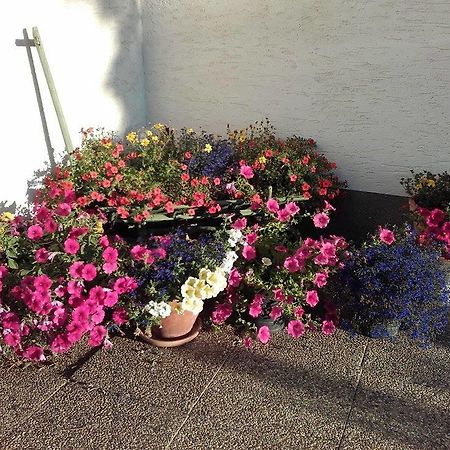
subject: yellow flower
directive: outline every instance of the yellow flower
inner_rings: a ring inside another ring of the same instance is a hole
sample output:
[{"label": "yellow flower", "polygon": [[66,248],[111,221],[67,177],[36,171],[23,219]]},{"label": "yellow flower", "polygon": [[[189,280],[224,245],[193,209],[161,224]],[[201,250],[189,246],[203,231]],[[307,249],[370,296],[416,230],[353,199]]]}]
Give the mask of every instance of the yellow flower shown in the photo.
[{"label": "yellow flower", "polygon": [[158,123],[154,125],[154,128],[158,130],[161,130],[165,128],[165,125],[161,123]]},{"label": "yellow flower", "polygon": [[149,145],[150,143],[150,141],[146,138],[145,138],[141,140],[140,143],[142,145],[145,147]]},{"label": "yellow flower", "polygon": [[212,149],[212,146],[210,144],[206,144],[204,150],[205,152],[210,153],[211,153]]},{"label": "yellow flower", "polygon": [[148,137],[153,136],[153,132],[151,130],[147,130],[146,133]]},{"label": "yellow flower", "polygon": [[427,186],[430,187],[434,188],[436,185],[435,181],[431,179],[427,180]]},{"label": "yellow flower", "polygon": [[10,212],[5,212],[0,215],[0,221],[5,222],[9,222],[13,220],[14,220],[15,216]]},{"label": "yellow flower", "polygon": [[191,134],[195,131],[191,128],[189,128],[188,130],[187,128],[187,133]]},{"label": "yellow flower", "polygon": [[135,143],[137,139],[137,133],[133,131],[126,136],[127,141],[131,143]]},{"label": "yellow flower", "polygon": [[93,231],[99,234],[102,234],[104,230],[103,227],[103,225],[101,221],[97,221],[94,227],[93,226]]},{"label": "yellow flower", "polygon": [[265,156],[263,156],[263,155],[258,158],[259,163],[264,164],[265,164],[267,160]]},{"label": "yellow flower", "polygon": [[160,139],[156,136],[152,136],[152,141],[154,142],[158,142],[159,140]]}]

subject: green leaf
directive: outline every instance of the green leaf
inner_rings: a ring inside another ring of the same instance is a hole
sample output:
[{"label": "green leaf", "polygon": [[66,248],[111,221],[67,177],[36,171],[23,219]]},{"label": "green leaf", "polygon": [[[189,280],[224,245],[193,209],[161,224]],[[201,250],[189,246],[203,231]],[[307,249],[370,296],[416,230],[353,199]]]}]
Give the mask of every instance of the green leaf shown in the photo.
[{"label": "green leaf", "polygon": [[17,269],[19,268],[16,261],[14,259],[10,258],[8,258],[7,261],[8,267],[12,269]]}]

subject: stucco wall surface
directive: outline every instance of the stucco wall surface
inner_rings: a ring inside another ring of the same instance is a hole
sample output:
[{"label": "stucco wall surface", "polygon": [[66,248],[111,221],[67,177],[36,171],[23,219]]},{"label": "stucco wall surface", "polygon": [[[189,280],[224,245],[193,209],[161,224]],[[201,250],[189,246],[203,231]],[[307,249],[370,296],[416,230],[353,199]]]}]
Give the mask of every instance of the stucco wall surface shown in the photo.
[{"label": "stucco wall surface", "polygon": [[[33,178],[34,171],[42,168],[48,157],[25,47],[15,47],[15,40],[22,38],[22,29],[27,27],[30,37],[32,26],[38,26],[43,43],[74,145],[80,144],[80,128],[103,126],[107,129],[122,132],[128,127],[142,124],[146,119],[143,83],[142,42],[142,23],[137,3],[133,1],[109,0],[47,0],[43,1],[27,0],[3,0],[0,4],[0,53],[3,62],[1,71],[0,84],[2,144],[0,148],[0,201],[23,203],[26,197],[27,181]],[[36,50],[32,50],[39,79],[53,147],[56,154],[64,153],[64,145]]]},{"label": "stucco wall surface", "polygon": [[404,194],[398,180],[412,168],[425,168],[435,171],[450,169],[449,131],[450,117],[450,2],[433,0],[236,0],[220,1],[198,0],[143,0],[144,57],[148,116],[150,120],[171,121],[175,126],[202,127],[215,132],[225,131],[227,123],[236,128],[268,116],[281,135],[299,134],[316,138],[322,150],[338,163],[340,175],[348,179],[352,189],[395,194]]}]

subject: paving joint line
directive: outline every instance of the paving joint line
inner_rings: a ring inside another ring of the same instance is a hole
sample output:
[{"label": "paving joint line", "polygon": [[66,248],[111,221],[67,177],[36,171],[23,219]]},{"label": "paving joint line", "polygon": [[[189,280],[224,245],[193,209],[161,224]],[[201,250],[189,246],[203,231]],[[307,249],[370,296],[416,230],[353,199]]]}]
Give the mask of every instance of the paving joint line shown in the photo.
[{"label": "paving joint line", "polygon": [[188,420],[192,412],[195,407],[199,402],[205,393],[209,388],[223,367],[230,357],[232,352],[230,351],[224,359],[200,394],[193,403],[189,409],[184,419],[163,450],[170,450],[170,446],[173,442],[178,436],[180,432]]},{"label": "paving joint line", "polygon": [[359,370],[358,373],[356,385],[352,397],[350,406],[342,432],[339,440],[338,445],[336,450],[341,450],[341,446],[342,446],[347,428],[350,421],[351,414],[353,411],[354,406],[358,389],[360,384],[361,378],[363,372],[364,362],[367,353],[367,349],[369,344],[369,340],[367,340],[365,344],[363,353],[358,365]]}]

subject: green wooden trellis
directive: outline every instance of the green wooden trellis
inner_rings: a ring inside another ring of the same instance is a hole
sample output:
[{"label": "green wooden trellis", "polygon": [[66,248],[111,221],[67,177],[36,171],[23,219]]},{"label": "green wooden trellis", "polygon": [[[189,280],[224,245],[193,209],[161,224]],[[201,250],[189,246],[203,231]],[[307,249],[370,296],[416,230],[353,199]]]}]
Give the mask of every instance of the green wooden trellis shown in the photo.
[{"label": "green wooden trellis", "polygon": [[38,105],[46,144],[49,155],[50,163],[53,169],[55,162],[46,119],[39,84],[37,77],[31,48],[35,47],[39,57],[42,68],[57,117],[65,145],[66,152],[70,154],[73,149],[73,145],[70,136],[65,118],[57,92],[56,88],[45,53],[43,43],[37,27],[32,27],[32,33],[33,39],[29,39],[27,28],[23,29],[23,39],[17,39],[15,42],[17,46],[22,46],[26,48],[29,63]]}]

